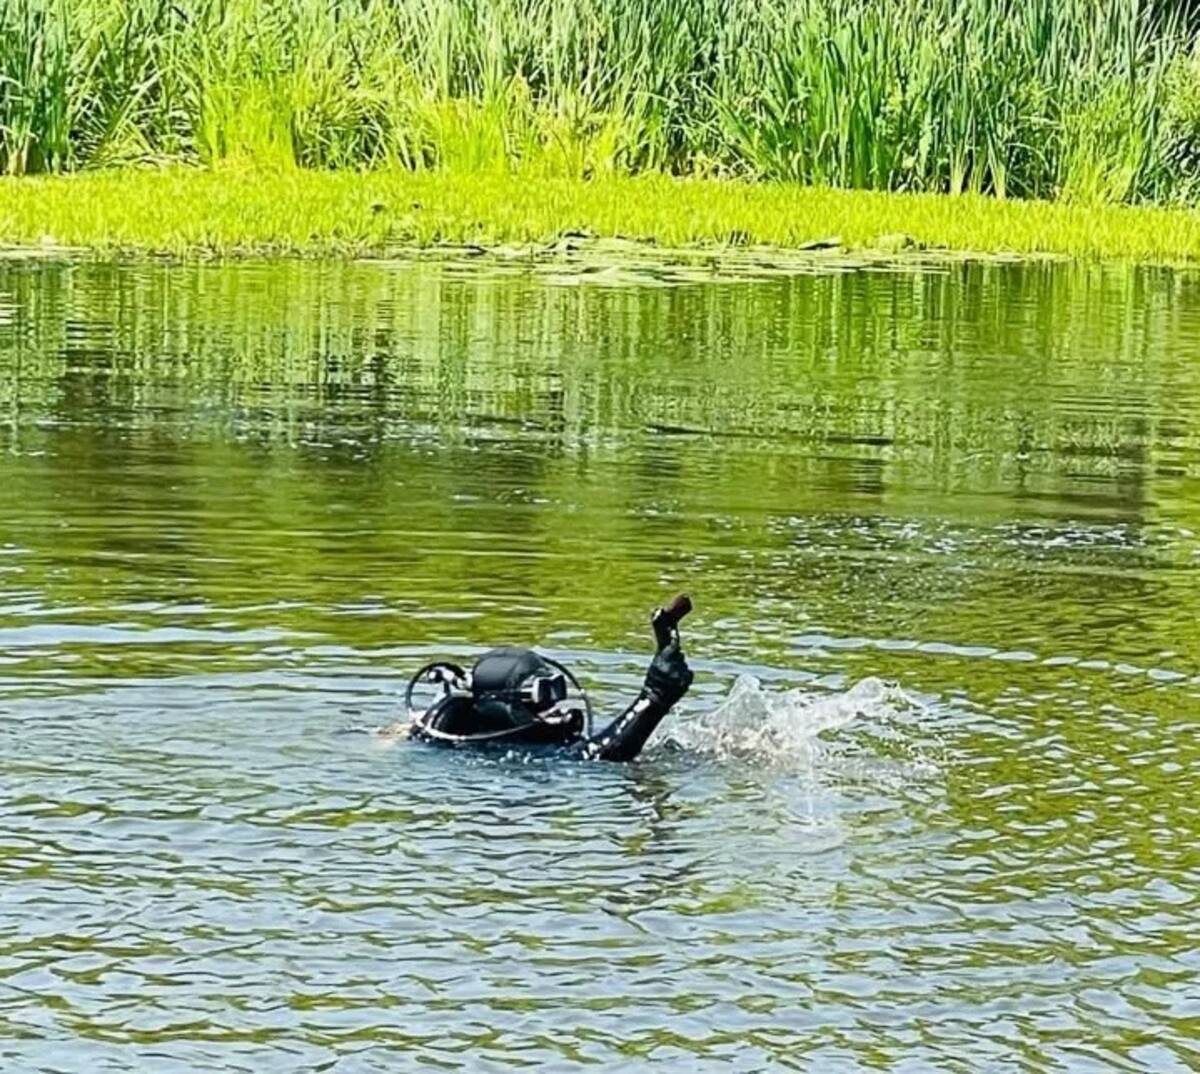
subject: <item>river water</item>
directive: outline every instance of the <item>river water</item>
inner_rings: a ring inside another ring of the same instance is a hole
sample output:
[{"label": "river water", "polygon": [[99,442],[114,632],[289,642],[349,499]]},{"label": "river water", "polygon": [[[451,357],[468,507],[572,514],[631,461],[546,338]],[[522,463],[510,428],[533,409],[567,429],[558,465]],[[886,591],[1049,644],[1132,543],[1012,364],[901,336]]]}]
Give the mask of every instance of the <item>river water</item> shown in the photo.
[{"label": "river water", "polygon": [[[464,1070],[1182,1071],[1200,1068],[1200,592],[1200,277],[1117,266],[962,264],[675,272],[462,261],[379,264],[120,265],[11,262],[0,266],[0,1068],[7,1072]],[[398,719],[406,671],[505,641],[537,644],[575,667],[604,711],[635,693],[649,653],[648,611],[682,588],[697,604],[684,632],[697,684],[637,764],[605,765],[441,751],[373,731]]]}]

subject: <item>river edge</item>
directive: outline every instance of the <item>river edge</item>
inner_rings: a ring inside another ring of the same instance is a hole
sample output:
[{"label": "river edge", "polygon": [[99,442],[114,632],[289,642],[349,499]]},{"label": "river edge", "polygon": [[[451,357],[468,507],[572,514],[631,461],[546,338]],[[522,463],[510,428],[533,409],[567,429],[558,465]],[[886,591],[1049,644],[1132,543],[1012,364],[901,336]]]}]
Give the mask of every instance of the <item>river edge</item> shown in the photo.
[{"label": "river edge", "polygon": [[[251,262],[340,262],[366,265],[405,267],[423,263],[498,275],[535,274],[559,284],[675,284],[693,282],[731,282],[772,277],[876,269],[912,269],[945,270],[963,264],[993,264],[1070,263],[1079,259],[1063,254],[967,251],[899,245],[897,249],[853,248],[821,244],[805,249],[760,245],[739,246],[710,244],[666,247],[647,241],[571,234],[547,243],[482,245],[454,244],[397,247],[363,251],[317,248],[309,251],[265,248],[214,252],[201,249],[173,253],[125,247],[62,246],[54,244],[0,245],[0,264],[22,263],[211,264]],[[1189,262],[1174,267],[1200,267],[1197,263]]]},{"label": "river edge", "polygon": [[0,180],[0,259],[109,260],[236,260],[260,258],[391,261],[424,259],[552,270],[559,263],[585,276],[618,279],[624,269],[746,274],[816,271],[892,264],[941,266],[961,262],[1070,260],[1184,267],[1200,266],[1200,213],[1192,209],[1004,201],[981,195],[894,194],[707,179],[675,179],[658,175],[581,180],[396,172],[349,173],[170,167]]}]

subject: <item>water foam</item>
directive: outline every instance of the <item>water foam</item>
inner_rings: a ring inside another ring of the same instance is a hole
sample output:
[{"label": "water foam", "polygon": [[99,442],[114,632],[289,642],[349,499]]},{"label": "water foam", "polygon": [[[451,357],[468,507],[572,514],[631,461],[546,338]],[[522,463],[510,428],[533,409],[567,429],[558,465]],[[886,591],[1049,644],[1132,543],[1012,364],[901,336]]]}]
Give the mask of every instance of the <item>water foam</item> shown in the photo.
[{"label": "water foam", "polygon": [[929,764],[912,732],[915,717],[926,711],[926,705],[897,686],[874,677],[865,678],[844,691],[830,694],[794,689],[773,693],[752,675],[740,674],[726,699],[707,713],[671,723],[669,737],[678,746],[722,760],[740,759],[782,768],[816,767],[818,761],[848,761],[859,749],[847,749],[848,742],[822,737],[822,733],[853,728],[859,745],[883,763]]}]

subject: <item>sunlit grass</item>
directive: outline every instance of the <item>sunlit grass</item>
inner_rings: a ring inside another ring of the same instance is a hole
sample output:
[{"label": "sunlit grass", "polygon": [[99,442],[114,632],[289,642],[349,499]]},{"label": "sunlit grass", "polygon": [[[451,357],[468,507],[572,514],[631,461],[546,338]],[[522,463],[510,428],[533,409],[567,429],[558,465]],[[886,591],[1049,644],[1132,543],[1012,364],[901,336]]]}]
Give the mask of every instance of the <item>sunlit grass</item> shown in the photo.
[{"label": "sunlit grass", "polygon": [[546,242],[571,231],[678,246],[690,244],[766,244],[789,247],[831,238],[850,249],[891,245],[899,232],[921,246],[963,251],[1057,254],[1157,262],[1200,261],[1200,214],[1186,210],[999,200],[981,195],[906,195],[765,183],[617,176],[589,181],[507,175],[451,175],[394,170],[365,173],[172,168],[0,180],[0,242],[16,245],[85,247],[99,252],[130,251],[181,255],[279,252],[309,255],[376,252],[405,247],[471,243],[489,246]]},{"label": "sunlit grass", "polygon": [[252,161],[260,166],[501,172],[585,178],[638,173],[737,177],[843,187],[1093,201],[1191,203],[1200,193],[1200,64],[1193,39],[1152,0],[487,0],[8,0],[0,5],[0,172],[19,174],[68,171],[132,163]]}]

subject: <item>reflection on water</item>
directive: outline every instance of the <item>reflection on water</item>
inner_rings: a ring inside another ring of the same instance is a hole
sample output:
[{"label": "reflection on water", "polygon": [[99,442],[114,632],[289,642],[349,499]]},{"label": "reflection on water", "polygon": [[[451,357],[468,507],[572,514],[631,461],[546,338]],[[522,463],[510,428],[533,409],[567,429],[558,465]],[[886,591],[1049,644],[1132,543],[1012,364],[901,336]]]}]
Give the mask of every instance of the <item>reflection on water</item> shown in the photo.
[{"label": "reflection on water", "polygon": [[[605,1069],[1187,1070],[1200,1065],[1198,638],[1200,535],[1200,278],[1112,267],[963,265],[658,286],[576,286],[580,279],[475,266],[254,264],[231,266],[13,265],[0,270],[0,1067],[12,1071],[392,1071],[416,1063],[473,1071],[603,1064]],[[616,767],[449,753],[337,731],[394,721],[406,670],[505,640],[538,643],[574,665],[607,708],[635,691],[646,659],[648,607],[684,586],[697,598],[687,632],[698,685],[643,762]]]}]

